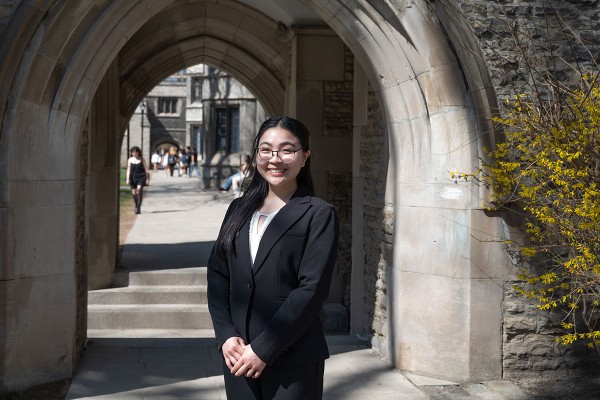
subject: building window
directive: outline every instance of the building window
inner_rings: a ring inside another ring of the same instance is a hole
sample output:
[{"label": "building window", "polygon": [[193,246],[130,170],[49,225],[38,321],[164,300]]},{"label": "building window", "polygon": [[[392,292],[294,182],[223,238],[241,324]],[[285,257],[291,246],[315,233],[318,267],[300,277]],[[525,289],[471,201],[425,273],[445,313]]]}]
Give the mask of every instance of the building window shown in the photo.
[{"label": "building window", "polygon": [[198,153],[202,155],[202,144],[201,131],[201,127],[198,125],[191,125],[190,130],[191,128],[191,138],[190,142],[195,144],[192,146],[196,148]]},{"label": "building window", "polygon": [[216,108],[216,135],[217,151],[228,153],[235,152],[239,152],[239,108],[226,107],[228,108]]},{"label": "building window", "polygon": [[191,101],[194,102],[198,102],[202,101],[202,82],[201,78],[197,77],[193,77],[191,80]]},{"label": "building window", "polygon": [[157,109],[159,114],[167,114],[176,115],[177,113],[178,97],[162,97],[158,99],[158,105]]}]

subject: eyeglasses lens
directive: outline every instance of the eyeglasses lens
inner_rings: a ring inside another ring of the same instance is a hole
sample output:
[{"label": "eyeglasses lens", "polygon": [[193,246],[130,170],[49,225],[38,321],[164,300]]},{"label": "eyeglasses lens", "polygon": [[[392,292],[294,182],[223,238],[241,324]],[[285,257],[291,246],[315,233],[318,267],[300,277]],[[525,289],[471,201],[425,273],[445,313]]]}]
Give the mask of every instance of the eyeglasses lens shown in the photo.
[{"label": "eyeglasses lens", "polygon": [[269,149],[257,149],[257,158],[262,162],[268,162],[274,158],[274,157],[278,157],[281,161],[285,163],[289,163],[293,161],[295,157],[295,151],[288,151],[290,150],[282,151],[273,151]]}]

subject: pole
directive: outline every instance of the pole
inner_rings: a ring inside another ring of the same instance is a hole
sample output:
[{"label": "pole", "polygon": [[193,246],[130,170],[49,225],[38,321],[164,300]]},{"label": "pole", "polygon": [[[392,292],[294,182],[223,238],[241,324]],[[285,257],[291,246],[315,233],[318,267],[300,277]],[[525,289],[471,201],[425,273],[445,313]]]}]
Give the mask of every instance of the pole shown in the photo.
[{"label": "pole", "polygon": [[144,118],[144,108],[142,105],[141,114],[140,126],[141,128],[141,143],[140,147],[142,151],[142,154],[144,154],[144,128],[143,124]]},{"label": "pole", "polygon": [[146,106],[146,102],[147,101],[143,100],[140,104],[141,114],[140,124],[141,136],[141,141],[140,148],[142,152],[142,154],[146,154],[144,152],[144,114]]}]

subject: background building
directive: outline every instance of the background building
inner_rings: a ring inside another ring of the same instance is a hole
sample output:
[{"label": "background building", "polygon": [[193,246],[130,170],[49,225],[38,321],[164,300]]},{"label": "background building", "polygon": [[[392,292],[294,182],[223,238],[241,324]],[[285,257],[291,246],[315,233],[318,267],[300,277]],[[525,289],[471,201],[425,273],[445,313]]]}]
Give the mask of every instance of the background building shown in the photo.
[{"label": "background building", "polygon": [[155,150],[162,154],[172,146],[182,149],[189,146],[197,149],[199,156],[199,170],[205,187],[219,185],[221,180],[236,172],[243,156],[252,152],[252,142],[261,124],[266,118],[266,113],[254,95],[244,85],[228,74],[216,68],[201,64],[184,69],[164,79],[147,94],[136,110],[124,135],[121,153],[121,165],[125,168],[130,146],[140,146],[147,160]]}]

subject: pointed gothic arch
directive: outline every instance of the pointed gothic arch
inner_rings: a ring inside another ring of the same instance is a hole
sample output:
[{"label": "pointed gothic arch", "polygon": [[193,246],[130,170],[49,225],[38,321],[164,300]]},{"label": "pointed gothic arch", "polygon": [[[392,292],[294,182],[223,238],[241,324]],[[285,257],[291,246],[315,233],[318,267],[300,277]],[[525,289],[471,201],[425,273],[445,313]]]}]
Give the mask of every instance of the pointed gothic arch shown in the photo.
[{"label": "pointed gothic arch", "polygon": [[[71,375],[82,345],[82,303],[77,294],[90,277],[100,286],[111,280],[110,261],[114,257],[117,221],[116,194],[98,190],[116,184],[119,135],[136,106],[150,88],[169,73],[203,61],[231,73],[252,90],[271,113],[300,111],[296,103],[294,73],[285,32],[269,17],[237,1],[131,1],[125,8],[119,3],[69,0],[61,2],[19,2],[3,32],[15,39],[1,44],[0,59],[15,61],[0,66],[0,222],[3,232],[0,246],[1,296],[3,319],[0,355],[5,362],[1,384],[9,389]],[[481,379],[501,376],[500,290],[494,281],[502,277],[502,253],[470,236],[472,226],[489,233],[499,228],[480,214],[478,193],[449,190],[445,180],[448,169],[469,170],[477,161],[482,130],[473,98],[491,98],[485,79],[463,78],[464,67],[448,45],[447,34],[426,1],[415,1],[401,9],[390,8],[390,2],[359,0],[344,2],[304,0],[352,51],[365,75],[354,80],[362,82],[355,106],[354,135],[364,130],[368,116],[361,96],[367,94],[368,81],[382,107],[389,157],[384,201],[393,214],[392,252],[382,268],[387,275],[387,316],[381,349],[401,369],[457,380]],[[354,293],[353,301],[360,305],[362,293]],[[361,261],[355,258],[353,268],[360,273]],[[354,168],[354,179],[361,180],[361,170]],[[354,152],[354,166],[360,162],[360,153]],[[52,343],[38,340],[41,334],[52,339]],[[92,257],[103,265],[90,265]],[[356,324],[355,330],[372,329]]]}]

